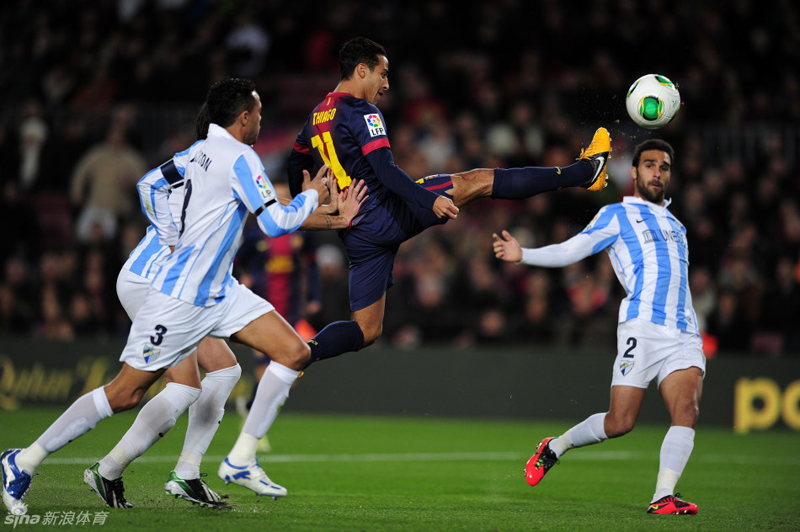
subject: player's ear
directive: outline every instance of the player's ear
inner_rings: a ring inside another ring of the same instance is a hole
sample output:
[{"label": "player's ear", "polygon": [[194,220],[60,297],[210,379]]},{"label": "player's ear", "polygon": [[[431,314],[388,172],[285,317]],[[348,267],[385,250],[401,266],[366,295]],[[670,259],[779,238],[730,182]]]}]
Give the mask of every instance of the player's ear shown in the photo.
[{"label": "player's ear", "polygon": [[631,176],[632,180],[636,181],[638,175],[638,171],[636,167],[632,166],[631,169]]}]

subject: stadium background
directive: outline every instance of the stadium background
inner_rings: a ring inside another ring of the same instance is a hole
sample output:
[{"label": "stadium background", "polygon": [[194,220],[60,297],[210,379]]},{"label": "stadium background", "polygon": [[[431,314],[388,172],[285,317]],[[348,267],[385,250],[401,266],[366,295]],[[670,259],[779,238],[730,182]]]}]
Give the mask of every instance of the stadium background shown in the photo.
[{"label": "stadium background", "polygon": [[[437,348],[486,356],[509,349],[568,356],[595,355],[604,368],[612,359],[620,288],[607,260],[599,256],[565,269],[543,270],[502,264],[491,256],[491,233],[507,228],[529,246],[561,241],[580,230],[600,206],[630,193],[629,156],[636,143],[653,136],[667,139],[677,150],[671,209],[689,229],[692,289],[709,356],[740,361],[742,377],[759,378],[761,369],[782,389],[798,377],[800,284],[800,79],[794,66],[800,62],[800,10],[790,1],[737,0],[721,11],[715,2],[572,2],[505,0],[490,2],[374,2],[130,0],[105,1],[27,0],[0,6],[0,217],[4,234],[0,259],[0,348],[18,372],[32,370],[44,340],[115,351],[130,325],[115,296],[116,272],[145,229],[135,198],[136,169],[153,167],[193,141],[193,119],[210,83],[227,75],[253,77],[264,102],[262,130],[256,147],[272,179],[280,181],[291,145],[308,111],[338,82],[336,51],[346,39],[362,34],[384,44],[389,55],[391,91],[381,100],[396,161],[414,178],[477,167],[569,164],[600,124],[612,132],[611,185],[599,195],[569,189],[519,202],[483,202],[465,209],[458,221],[416,237],[401,249],[389,298],[384,337],[370,354]],[[668,76],[680,86],[684,104],[676,120],[663,130],[648,132],[632,125],[624,111],[624,96],[632,80],[651,71]],[[90,202],[75,200],[73,175],[93,149],[112,157],[103,199],[114,207],[118,225],[107,234],[93,229],[79,236],[77,221]],[[317,258],[322,266],[323,310],[307,318],[316,327],[348,315],[343,264],[335,234],[318,235]]]}]

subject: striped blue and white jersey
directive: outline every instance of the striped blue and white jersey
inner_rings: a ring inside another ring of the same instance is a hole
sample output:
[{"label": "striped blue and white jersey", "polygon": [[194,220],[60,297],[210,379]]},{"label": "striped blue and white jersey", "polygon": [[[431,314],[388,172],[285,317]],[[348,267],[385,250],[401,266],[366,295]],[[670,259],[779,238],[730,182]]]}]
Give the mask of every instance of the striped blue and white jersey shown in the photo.
[{"label": "striped blue and white jersey", "polygon": [[550,267],[567,266],[603,250],[607,251],[616,274],[628,294],[620,304],[619,323],[639,318],[699,335],[688,282],[688,247],[685,227],[668,211],[669,199],[661,206],[636,197],[624,197],[623,202],[604,206],[582,232],[562,243],[535,249],[523,249],[522,263]]},{"label": "striped blue and white jersey", "polygon": [[[244,222],[249,211],[254,213],[261,228],[267,235],[274,237],[295,231],[318,205],[318,195],[315,189],[298,194],[287,207],[281,204],[259,158],[252,148],[238,141],[223,128],[211,123],[207,139],[197,142],[188,150],[185,171],[184,200],[178,224],[178,237],[175,251],[169,255],[154,278],[152,286],[163,293],[198,306],[211,306],[222,300],[226,294],[226,288],[234,282],[232,275],[232,262],[239,245]],[[159,181],[150,179],[150,190],[140,191],[140,196],[153,195],[158,206],[160,194]]]},{"label": "striped blue and white jersey", "polygon": [[142,210],[150,223],[145,236],[131,253],[123,267],[133,273],[152,280],[166,258],[170,253],[169,246],[176,246],[179,232],[180,215],[183,201],[183,188],[185,171],[189,150],[185,150],[174,155],[172,159],[147,173],[137,184]]}]

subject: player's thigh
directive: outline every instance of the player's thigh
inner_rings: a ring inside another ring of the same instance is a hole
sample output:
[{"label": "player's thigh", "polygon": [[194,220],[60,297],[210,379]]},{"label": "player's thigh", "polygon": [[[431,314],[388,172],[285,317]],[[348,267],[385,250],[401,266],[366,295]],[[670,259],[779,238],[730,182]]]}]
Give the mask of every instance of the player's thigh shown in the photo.
[{"label": "player's thigh", "polygon": [[633,429],[637,419],[645,396],[646,388],[622,385],[616,385],[611,388],[609,409],[606,417],[605,426],[606,435],[611,438],[622,435]]},{"label": "player's thigh", "polygon": [[[369,242],[369,235],[362,235],[363,231],[360,227],[357,235],[347,235],[344,240],[349,262],[349,270],[348,274],[350,303],[351,313],[355,314],[374,306],[378,302],[385,298],[386,291],[394,284],[392,271],[398,249],[395,245],[382,246]],[[378,305],[379,317],[378,323],[382,323],[384,306]]]},{"label": "player's thigh", "polygon": [[311,351],[308,346],[286,320],[274,310],[257,318],[233,335],[230,338],[265,354],[272,360],[293,369],[302,369],[306,365]]},{"label": "player's thigh", "polygon": [[217,371],[237,365],[237,359],[225,340],[218,338],[206,337],[200,343],[197,348],[197,364],[207,373]]},{"label": "player's thigh", "polygon": [[165,378],[167,382],[172,382],[196,388],[201,388],[197,352],[195,352],[190,355],[174,366],[170,367],[165,373]]},{"label": "player's thigh", "polygon": [[385,313],[386,294],[385,291],[379,299],[365,308],[352,312],[352,319],[358,323],[364,335],[365,341],[365,345],[369,345],[375,341],[382,333],[383,320]]},{"label": "player's thigh", "polygon": [[675,371],[663,379],[659,387],[662,397],[671,417],[673,424],[694,428],[699,414],[699,404],[702,396],[703,386],[703,373],[699,367],[693,366],[688,368]]}]

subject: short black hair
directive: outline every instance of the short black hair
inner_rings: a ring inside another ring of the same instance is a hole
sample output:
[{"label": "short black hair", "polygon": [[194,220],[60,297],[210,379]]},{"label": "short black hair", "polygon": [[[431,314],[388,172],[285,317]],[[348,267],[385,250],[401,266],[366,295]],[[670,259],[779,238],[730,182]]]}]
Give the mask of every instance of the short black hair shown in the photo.
[{"label": "short black hair", "polygon": [[226,78],[213,84],[208,92],[205,104],[207,108],[210,122],[226,127],[232,125],[238,116],[245,111],[252,111],[255,105],[255,98],[252,93],[256,90],[255,84],[252,80],[240,78]]},{"label": "short black hair", "polygon": [[656,150],[666,152],[670,157],[670,165],[674,167],[674,148],[667,142],[660,139],[648,139],[635,147],[632,162],[632,167],[638,167],[642,152],[650,150]]},{"label": "short black hair", "polygon": [[386,52],[383,46],[369,39],[362,37],[357,37],[344,44],[339,53],[340,79],[343,81],[351,78],[355,68],[358,64],[363,63],[367,65],[371,71],[379,62],[378,55],[386,56]]}]

